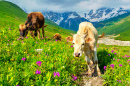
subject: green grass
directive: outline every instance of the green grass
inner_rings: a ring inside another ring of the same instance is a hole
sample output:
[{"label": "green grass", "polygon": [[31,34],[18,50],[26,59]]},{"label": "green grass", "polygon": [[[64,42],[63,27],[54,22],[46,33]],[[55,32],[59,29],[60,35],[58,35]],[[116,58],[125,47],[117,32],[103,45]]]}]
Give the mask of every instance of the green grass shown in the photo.
[{"label": "green grass", "polygon": [[[0,14],[0,65],[0,86],[12,86],[16,85],[23,86],[45,86],[61,85],[64,86],[77,86],[83,84],[82,75],[86,70],[87,72],[87,64],[83,56],[79,58],[73,57],[73,48],[71,43],[66,42],[65,38],[75,32],[61,28],[51,21],[46,19],[45,21],[46,21],[45,25],[49,25],[45,28],[45,36],[47,36],[50,38],[40,39],[40,41],[37,37],[35,41],[28,33],[27,37],[23,40],[17,40],[18,37],[19,39],[19,32],[18,27],[20,23],[24,23],[26,19],[27,14],[25,13],[22,15],[26,14],[25,18],[20,16],[16,13],[15,15],[11,10],[12,15],[9,15],[6,11],[1,8],[3,11],[1,12],[8,15],[6,15]],[[109,46],[105,45],[99,45],[98,50],[99,67],[103,73],[105,74],[101,76],[105,79],[104,85],[115,86],[125,86],[129,85],[130,75],[129,69],[130,69],[129,61],[126,61],[130,58],[128,57],[121,57],[126,55],[130,55],[130,47]],[[62,41],[49,40],[53,37],[54,33],[60,33],[62,37]],[[0,1],[0,5],[2,3],[3,6],[6,6],[10,2],[5,2]],[[58,77],[59,76],[54,77],[53,73],[55,72],[59,72],[60,76]],[[41,67],[36,64],[37,60],[42,62]],[[44,50],[40,53],[35,51],[35,49],[42,49]],[[110,68],[110,64],[114,64],[115,65],[114,69]],[[72,75],[77,76],[77,80],[71,80],[73,79]],[[42,72],[40,74],[36,74],[37,69]],[[107,68],[105,72],[103,66],[107,66]],[[15,19],[15,16],[19,17],[19,19]],[[110,50],[115,50],[113,54]],[[22,58],[26,58],[25,62],[24,60],[23,62]],[[119,67],[119,64],[122,64],[122,67]],[[10,3],[9,5],[14,6],[12,5],[15,5]],[[120,58],[119,62],[116,60]],[[121,80],[121,84],[120,82],[116,80]],[[116,56],[114,53],[117,53]],[[19,8],[19,10],[23,11]],[[10,9],[5,9],[8,10]],[[112,59],[114,58],[115,60]]]}]

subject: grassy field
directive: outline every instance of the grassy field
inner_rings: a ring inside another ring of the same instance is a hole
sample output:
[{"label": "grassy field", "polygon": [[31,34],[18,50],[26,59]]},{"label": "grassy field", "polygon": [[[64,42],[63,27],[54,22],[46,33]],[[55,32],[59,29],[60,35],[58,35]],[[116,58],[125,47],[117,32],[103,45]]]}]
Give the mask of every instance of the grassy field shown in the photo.
[{"label": "grassy field", "polygon": [[[44,39],[38,39],[34,40],[28,33],[27,37],[23,40],[16,40],[19,36],[19,32],[18,27],[20,23],[24,23],[26,19],[27,14],[25,13],[19,8],[19,12],[23,13],[21,18],[18,13],[14,14],[11,10],[12,15],[8,15],[7,11],[3,10],[2,12],[0,7],[1,12],[0,17],[0,71],[0,86],[32,86],[51,86],[56,85],[61,86],[59,85],[66,86],[77,86],[82,84],[82,73],[84,73],[87,69],[87,64],[83,56],[79,58],[75,57],[73,57],[73,48],[72,44],[67,42],[65,39],[66,37],[71,35],[71,33],[75,33],[75,32],[61,28],[54,23],[49,20],[46,19],[46,23],[44,24],[48,25],[45,29],[45,34],[46,38]],[[98,49],[98,52],[99,66],[102,72],[104,72],[105,73],[101,76],[105,79],[104,85],[109,86],[129,86],[130,82],[130,47],[111,46],[103,45],[99,44],[101,45],[97,45]],[[58,41],[53,39],[51,39],[55,33],[60,33],[62,37],[62,41]],[[7,4],[11,5],[15,10],[15,5],[11,3],[7,2],[0,1],[0,5],[1,7],[1,2],[2,2],[2,6],[8,6]],[[34,49],[43,49],[42,52],[38,52]],[[114,64],[114,67],[112,66],[109,65]],[[105,71],[104,66],[106,66],[106,70]],[[8,9],[5,10],[9,10],[9,7]]]}]

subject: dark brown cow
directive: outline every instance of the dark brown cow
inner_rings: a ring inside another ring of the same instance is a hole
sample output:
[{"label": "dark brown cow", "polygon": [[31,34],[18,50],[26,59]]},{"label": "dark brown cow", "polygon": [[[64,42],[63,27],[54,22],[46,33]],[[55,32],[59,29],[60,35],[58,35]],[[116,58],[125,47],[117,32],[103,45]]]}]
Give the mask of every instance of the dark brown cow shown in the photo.
[{"label": "dark brown cow", "polygon": [[[25,28],[24,29],[20,29],[20,38],[23,39],[26,35],[30,29],[30,33],[33,38],[35,38],[35,35],[36,37],[38,32],[38,37],[40,40],[40,28],[42,28],[43,39],[44,37],[44,27],[47,27],[45,26],[44,25],[45,21],[44,17],[41,12],[33,12],[29,13],[27,17],[27,21],[25,23]],[[35,33],[33,33],[34,30]]]},{"label": "dark brown cow", "polygon": [[54,39],[62,41],[61,40],[61,35],[58,33],[56,33],[53,38]]}]

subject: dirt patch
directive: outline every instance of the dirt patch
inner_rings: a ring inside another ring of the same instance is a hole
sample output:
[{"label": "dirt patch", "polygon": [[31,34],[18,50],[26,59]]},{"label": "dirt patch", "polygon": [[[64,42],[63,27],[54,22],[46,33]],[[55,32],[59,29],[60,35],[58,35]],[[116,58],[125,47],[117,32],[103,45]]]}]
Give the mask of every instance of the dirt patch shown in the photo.
[{"label": "dirt patch", "polygon": [[83,80],[84,84],[84,85],[81,86],[103,86],[104,79],[100,77],[97,76],[97,72],[95,66],[91,66],[92,73],[92,77],[90,77],[88,76],[88,72],[87,71],[83,74],[82,75]]},{"label": "dirt patch", "polygon": [[98,42],[99,44],[112,45],[125,46],[130,46],[130,41],[126,41],[116,40],[113,38],[118,36],[109,35],[104,36],[103,38],[99,38]]}]

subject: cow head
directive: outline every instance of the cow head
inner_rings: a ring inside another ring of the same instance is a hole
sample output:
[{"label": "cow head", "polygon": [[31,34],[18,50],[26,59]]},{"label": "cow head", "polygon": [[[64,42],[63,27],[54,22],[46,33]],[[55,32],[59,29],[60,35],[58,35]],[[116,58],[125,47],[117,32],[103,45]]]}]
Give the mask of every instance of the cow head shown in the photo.
[{"label": "cow head", "polygon": [[28,27],[25,25],[20,24],[19,27],[20,37],[18,38],[23,39],[24,39],[24,36],[25,38],[28,33]]},{"label": "cow head", "polygon": [[85,44],[85,35],[84,35],[77,34],[73,35],[73,37],[67,37],[66,40],[70,42],[72,42],[74,49],[74,57],[78,57],[82,56],[82,53],[85,47],[84,48]]}]

